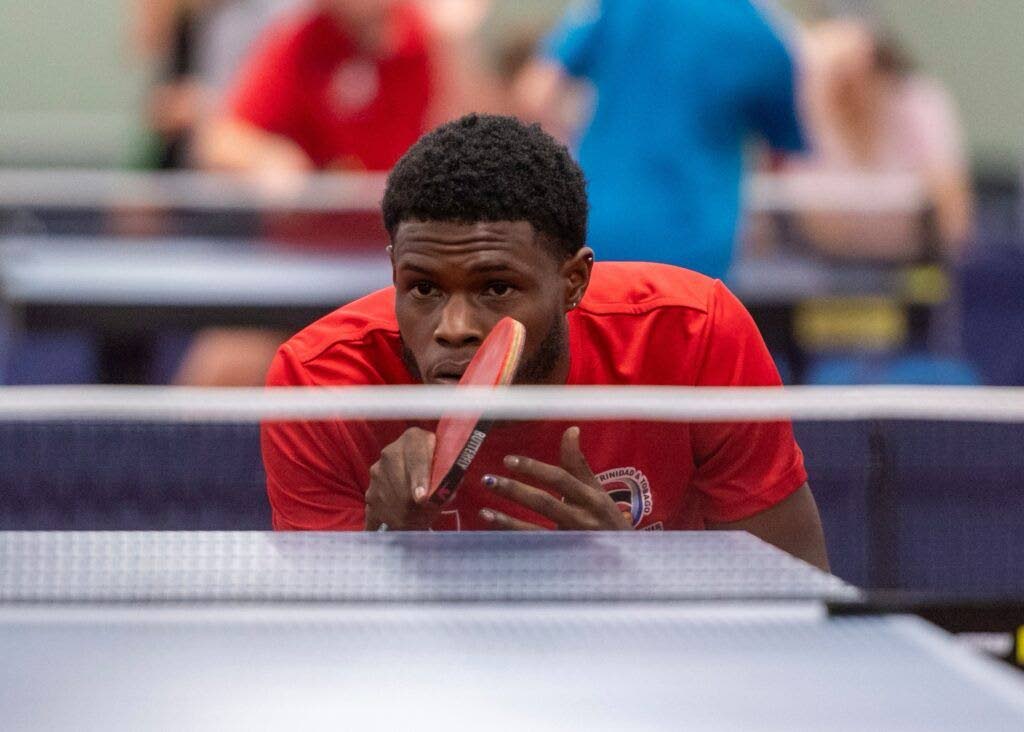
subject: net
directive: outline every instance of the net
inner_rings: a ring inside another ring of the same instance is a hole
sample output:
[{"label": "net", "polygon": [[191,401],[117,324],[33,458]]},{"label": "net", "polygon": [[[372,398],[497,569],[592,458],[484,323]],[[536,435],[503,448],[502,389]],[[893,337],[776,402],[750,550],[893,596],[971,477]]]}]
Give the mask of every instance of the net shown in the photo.
[{"label": "net", "polygon": [[[260,446],[260,421],[304,425],[327,425],[358,420],[380,425],[387,434],[398,435],[410,424],[428,426],[439,414],[482,411],[500,421],[543,431],[546,425],[580,424],[584,451],[595,429],[628,436],[653,423],[670,435],[700,425],[750,425],[792,420],[824,527],[833,572],[856,586],[986,595],[1024,593],[1024,542],[1020,541],[1024,504],[1019,500],[1024,464],[1024,393],[1014,389],[880,387],[853,389],[512,388],[498,392],[427,387],[340,389],[209,390],[98,387],[88,388],[24,387],[0,391],[0,528],[7,530],[268,530],[272,523]],[[643,471],[638,475],[607,475],[624,480],[624,508],[644,512]]]}]

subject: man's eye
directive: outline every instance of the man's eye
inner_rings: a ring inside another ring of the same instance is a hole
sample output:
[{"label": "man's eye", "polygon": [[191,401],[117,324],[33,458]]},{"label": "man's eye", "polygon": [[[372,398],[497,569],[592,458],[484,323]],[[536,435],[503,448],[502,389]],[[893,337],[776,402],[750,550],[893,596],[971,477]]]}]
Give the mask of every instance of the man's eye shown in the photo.
[{"label": "man's eye", "polygon": [[412,294],[417,297],[428,298],[434,296],[437,292],[437,288],[433,283],[423,281],[425,282],[418,282],[413,285],[411,289]]},{"label": "man's eye", "polygon": [[487,285],[485,292],[486,294],[493,297],[506,297],[514,291],[514,287],[508,283],[504,282],[493,282]]}]

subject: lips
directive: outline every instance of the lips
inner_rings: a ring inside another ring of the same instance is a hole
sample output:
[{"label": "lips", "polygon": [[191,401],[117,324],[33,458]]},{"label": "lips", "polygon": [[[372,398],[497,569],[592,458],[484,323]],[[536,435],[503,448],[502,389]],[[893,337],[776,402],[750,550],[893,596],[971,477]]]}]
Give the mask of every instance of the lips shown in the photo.
[{"label": "lips", "polygon": [[446,360],[434,364],[428,371],[427,375],[430,383],[445,384],[456,384],[458,383],[469,364],[469,360]]}]

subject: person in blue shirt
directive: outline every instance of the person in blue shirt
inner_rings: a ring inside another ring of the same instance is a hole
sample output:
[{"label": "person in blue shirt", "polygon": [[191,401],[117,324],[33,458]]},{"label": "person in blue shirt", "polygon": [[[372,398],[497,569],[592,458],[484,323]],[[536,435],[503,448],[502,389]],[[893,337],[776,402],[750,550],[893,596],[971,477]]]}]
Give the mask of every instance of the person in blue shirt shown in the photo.
[{"label": "person in blue shirt", "polygon": [[739,214],[744,155],[751,137],[761,136],[774,148],[790,151],[802,150],[803,138],[798,120],[795,64],[773,21],[781,17],[773,8],[747,0],[577,0],[544,43],[540,55],[522,72],[515,89],[526,113],[558,131],[552,113],[573,78],[589,80],[597,93],[592,114],[578,141],[578,159],[587,176],[592,208],[589,243],[602,259],[659,261],[686,267],[714,277],[724,277],[732,260]]}]

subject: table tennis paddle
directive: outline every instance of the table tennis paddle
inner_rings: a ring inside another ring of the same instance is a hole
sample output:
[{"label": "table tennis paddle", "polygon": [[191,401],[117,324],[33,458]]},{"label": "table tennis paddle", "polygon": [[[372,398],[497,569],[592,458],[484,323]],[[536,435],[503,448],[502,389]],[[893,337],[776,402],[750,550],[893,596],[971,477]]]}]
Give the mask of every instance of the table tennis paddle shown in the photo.
[{"label": "table tennis paddle", "polygon": [[[437,426],[435,449],[430,479],[430,497],[435,503],[444,504],[450,500],[481,446],[493,420],[483,419],[481,414],[472,415],[460,414],[442,417]],[[512,382],[519,364],[525,340],[525,328],[520,322],[505,316],[491,331],[480,346],[460,379],[458,386],[505,386]]]}]

